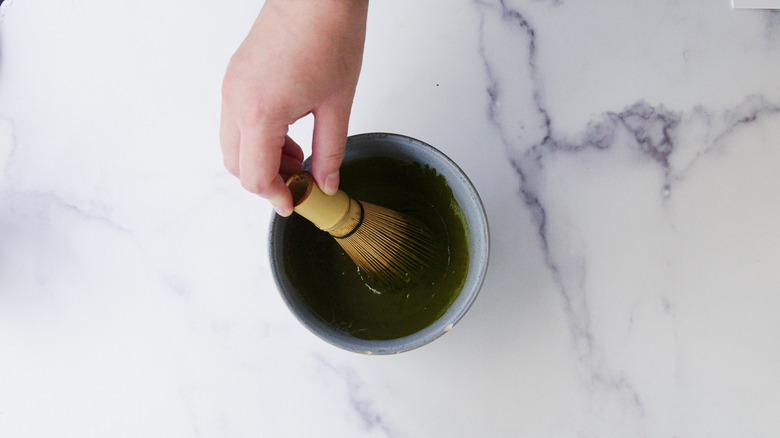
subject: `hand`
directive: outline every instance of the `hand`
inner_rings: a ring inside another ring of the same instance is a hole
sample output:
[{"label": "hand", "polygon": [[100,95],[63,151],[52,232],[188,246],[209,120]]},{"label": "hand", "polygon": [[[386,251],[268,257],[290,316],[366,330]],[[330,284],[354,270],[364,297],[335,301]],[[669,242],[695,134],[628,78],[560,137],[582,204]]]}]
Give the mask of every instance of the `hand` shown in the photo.
[{"label": "hand", "polygon": [[302,168],[303,153],[299,145],[287,136],[288,126],[311,112],[314,116],[311,167],[315,180],[325,193],[332,194],[337,191],[339,179],[338,170],[343,158],[350,112],[362,61],[368,0],[267,0],[248,35],[229,62],[223,83],[220,137],[225,167],[239,179],[244,188],[269,200],[279,215],[288,216],[293,210],[291,193],[284,184],[285,178]]}]

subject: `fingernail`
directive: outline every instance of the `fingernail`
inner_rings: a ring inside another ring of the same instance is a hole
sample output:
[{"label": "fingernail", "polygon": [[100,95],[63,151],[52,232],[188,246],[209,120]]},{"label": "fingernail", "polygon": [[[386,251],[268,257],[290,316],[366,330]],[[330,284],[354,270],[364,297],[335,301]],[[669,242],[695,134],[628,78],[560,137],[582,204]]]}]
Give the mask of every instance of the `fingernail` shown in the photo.
[{"label": "fingernail", "polygon": [[327,176],[325,180],[324,187],[322,188],[324,193],[328,195],[333,195],[337,192],[338,188],[339,180],[339,176],[338,172],[334,172]]},{"label": "fingernail", "polygon": [[278,206],[274,206],[274,209],[278,215],[285,217],[290,216],[292,212],[282,207]]}]

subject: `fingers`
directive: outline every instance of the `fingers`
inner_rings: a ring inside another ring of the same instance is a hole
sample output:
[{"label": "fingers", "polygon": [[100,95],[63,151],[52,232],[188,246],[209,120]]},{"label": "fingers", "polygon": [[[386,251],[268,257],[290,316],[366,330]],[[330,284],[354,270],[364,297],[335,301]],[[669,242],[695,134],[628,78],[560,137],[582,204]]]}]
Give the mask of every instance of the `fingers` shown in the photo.
[{"label": "fingers", "polygon": [[268,127],[252,127],[241,129],[239,152],[239,178],[243,187],[250,192],[255,193],[269,200],[278,214],[289,217],[293,208],[291,195],[280,173],[280,169],[286,137],[285,132],[275,133]]},{"label": "fingers", "polygon": [[282,149],[281,163],[280,164],[279,173],[285,181],[293,174],[303,170],[303,166],[302,163],[304,156],[303,152],[299,145],[288,136],[286,136],[283,148]]},{"label": "fingers", "polygon": [[285,136],[285,141],[283,147],[283,154],[287,155],[301,162],[304,160],[304,154],[302,148],[292,139],[288,136]]},{"label": "fingers", "polygon": [[259,127],[248,127],[242,131],[225,113],[224,108],[220,128],[220,140],[225,168],[232,174],[240,179],[242,186],[250,191],[268,199],[280,215],[287,216],[292,212],[292,200],[289,190],[284,183],[289,176],[302,170],[303,152],[299,145],[288,136],[282,133],[275,135],[264,135],[270,130]]},{"label": "fingers", "polygon": [[349,103],[345,105],[335,104],[323,106],[314,112],[315,120],[313,135],[312,154],[312,173],[317,183],[326,194],[332,195],[337,191],[339,182],[339,168],[342,163],[347,136],[350,107]]}]

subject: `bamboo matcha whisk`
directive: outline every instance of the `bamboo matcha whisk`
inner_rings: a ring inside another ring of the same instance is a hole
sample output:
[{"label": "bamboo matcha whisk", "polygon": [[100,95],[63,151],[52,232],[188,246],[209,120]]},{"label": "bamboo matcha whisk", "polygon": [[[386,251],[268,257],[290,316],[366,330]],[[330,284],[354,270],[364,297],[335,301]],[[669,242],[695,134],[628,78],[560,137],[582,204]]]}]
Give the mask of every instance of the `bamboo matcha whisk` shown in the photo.
[{"label": "bamboo matcha whisk", "polygon": [[340,190],[330,197],[321,191],[310,173],[303,171],[291,176],[287,183],[293,195],[294,211],[313,223],[320,229],[331,234],[362,272],[378,284],[394,286],[402,285],[413,279],[416,273],[432,265],[435,252],[434,238],[421,223],[408,216],[380,206],[350,198],[346,193]]}]

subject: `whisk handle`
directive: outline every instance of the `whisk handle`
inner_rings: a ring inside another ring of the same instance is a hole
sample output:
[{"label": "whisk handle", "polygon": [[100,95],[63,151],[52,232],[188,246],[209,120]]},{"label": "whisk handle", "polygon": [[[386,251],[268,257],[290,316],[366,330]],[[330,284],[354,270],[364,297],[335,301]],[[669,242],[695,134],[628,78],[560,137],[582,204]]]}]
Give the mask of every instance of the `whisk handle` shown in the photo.
[{"label": "whisk handle", "polygon": [[293,197],[294,211],[313,223],[321,230],[330,231],[339,226],[343,221],[349,212],[351,201],[348,195],[340,190],[335,194],[331,196],[324,194],[316,183],[310,172],[302,171],[291,176],[286,183],[291,192]]}]

